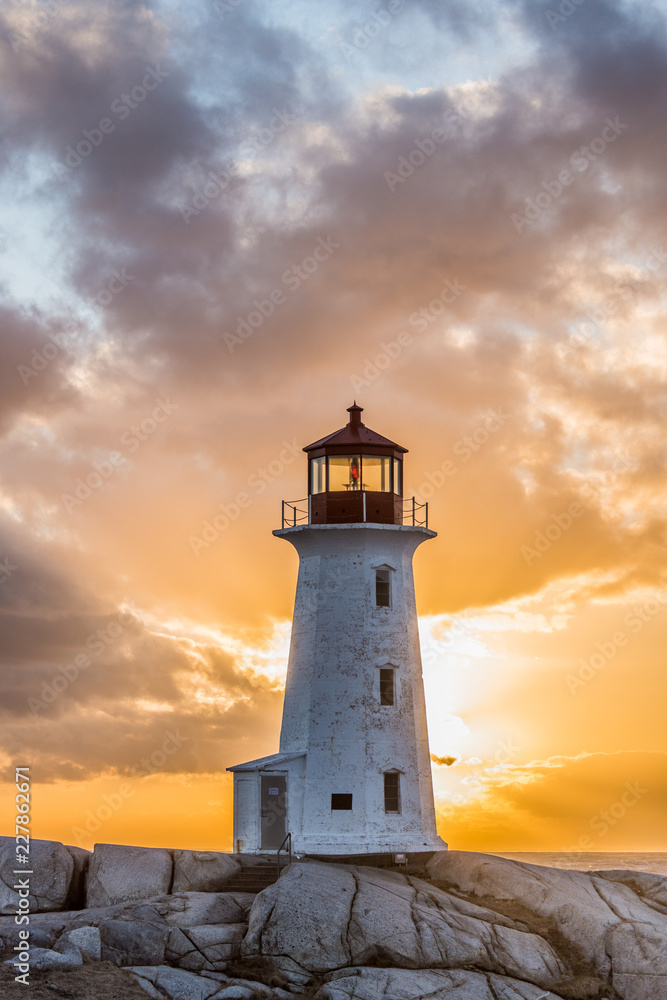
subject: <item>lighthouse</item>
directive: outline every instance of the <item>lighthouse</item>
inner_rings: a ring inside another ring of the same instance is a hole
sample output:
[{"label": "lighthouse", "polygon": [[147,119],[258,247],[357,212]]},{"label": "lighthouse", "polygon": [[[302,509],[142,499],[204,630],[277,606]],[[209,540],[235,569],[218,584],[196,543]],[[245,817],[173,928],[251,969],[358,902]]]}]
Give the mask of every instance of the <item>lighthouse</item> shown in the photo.
[{"label": "lighthouse", "polygon": [[240,854],[277,852],[290,837],[293,853],[312,857],[415,856],[447,849],[436,828],[412,563],[418,545],[436,536],[428,526],[428,506],[403,497],[403,464],[407,449],[364,426],[361,407],[355,404],[348,408],[349,419],[345,427],[303,448],[308,459],[308,497],[301,501],[283,501],[282,526],[272,534],[291,543],[300,556],[279,748],[279,753],[228,768],[234,775],[234,850]]}]

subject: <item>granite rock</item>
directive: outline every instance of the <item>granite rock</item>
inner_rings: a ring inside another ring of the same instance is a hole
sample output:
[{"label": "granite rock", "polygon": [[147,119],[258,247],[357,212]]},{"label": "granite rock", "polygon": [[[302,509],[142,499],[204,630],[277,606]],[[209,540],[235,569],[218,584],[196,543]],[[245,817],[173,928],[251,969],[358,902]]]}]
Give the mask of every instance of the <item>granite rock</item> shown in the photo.
[{"label": "granite rock", "polygon": [[66,953],[72,945],[79,951],[84,958],[92,961],[101,959],[101,935],[99,927],[84,925],[65,932],[58,940],[54,946],[54,950]]},{"label": "granite rock", "polygon": [[502,976],[466,971],[383,969],[362,967],[352,970],[343,970],[317,992],[315,1000],[418,1000],[427,997],[431,1000],[516,1000],[563,1000],[558,995],[535,986]]},{"label": "granite rock", "polygon": [[[488,855],[455,851],[441,854],[428,863],[429,875],[448,891],[463,894],[469,899],[513,915],[551,942],[571,968],[583,973],[587,971],[610,983],[623,1000],[667,1000],[667,920],[660,904],[665,880],[658,876],[644,877],[644,873],[626,873],[622,881],[616,873],[592,873],[541,867]],[[636,891],[643,886],[643,896]]]},{"label": "granite rock", "polygon": [[214,852],[175,850],[173,854],[174,872],[172,892],[191,891],[217,892],[235,875],[241,871],[241,866],[228,854]]},{"label": "granite rock", "polygon": [[236,893],[182,892],[152,900],[152,904],[171,926],[188,927],[206,924],[238,923],[247,922],[248,915],[255,898],[254,894],[240,892]]},{"label": "granite rock", "polygon": [[95,846],[88,873],[86,901],[88,907],[107,906],[127,901],[142,900],[169,893],[171,888],[173,863],[171,854],[168,850],[115,845],[99,844]]},{"label": "granite rock", "polygon": [[[72,855],[60,842],[37,840],[30,840],[30,865],[26,867],[33,873],[28,876],[30,893],[28,898],[31,912],[59,911],[66,907],[70,894],[75,865]],[[16,842],[14,837],[0,837],[0,914],[14,914],[20,897],[14,887],[20,877],[14,874],[16,867]]]},{"label": "granite rock", "polygon": [[224,970],[227,962],[239,956],[241,942],[247,930],[247,924],[233,924],[207,925],[185,928],[174,928],[169,937],[166,954],[170,963],[192,971],[199,971],[203,970],[220,971]]},{"label": "granite rock", "polygon": [[[38,971],[49,971],[55,969],[66,971],[72,970],[83,964],[83,957],[76,947],[70,946],[63,952],[49,949],[37,948],[31,948],[29,963],[31,972]],[[13,963],[13,959],[9,959],[5,964]]]},{"label": "granite rock", "polygon": [[[215,980],[168,966],[162,965],[157,967],[149,966],[130,967],[127,971],[133,974],[139,983],[150,996],[163,998],[167,996],[171,1000],[207,1000],[219,992],[221,984]],[[153,991],[146,988],[146,984],[153,987]]]},{"label": "granite rock", "polygon": [[351,966],[379,965],[410,969],[471,967],[483,971],[512,976],[548,990],[563,978],[567,970],[552,947],[543,938],[495,911],[464,901],[420,880],[378,869],[312,862],[292,865],[275,884],[258,894],[251,910],[248,933],[242,945],[243,955],[268,958],[290,975],[282,957],[287,956],[298,968],[316,975]]},{"label": "granite rock", "polygon": [[118,966],[143,965],[160,965],[164,962],[166,946],[169,935],[169,928],[165,923],[159,924],[144,920],[132,920],[113,919],[105,921],[99,925],[102,959]]}]

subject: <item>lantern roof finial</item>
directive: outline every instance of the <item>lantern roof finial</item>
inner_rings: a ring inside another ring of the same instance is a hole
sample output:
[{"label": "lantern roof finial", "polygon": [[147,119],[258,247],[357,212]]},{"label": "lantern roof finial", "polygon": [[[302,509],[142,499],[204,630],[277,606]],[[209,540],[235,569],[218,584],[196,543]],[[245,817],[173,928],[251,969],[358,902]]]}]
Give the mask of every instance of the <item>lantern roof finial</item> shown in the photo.
[{"label": "lantern roof finial", "polygon": [[352,406],[347,408],[350,418],[346,426],[326,436],[303,448],[307,452],[330,446],[337,448],[350,447],[364,451],[369,448],[377,454],[384,454],[393,452],[406,453],[408,450],[367,427],[361,420],[362,407],[358,405],[355,400]]}]

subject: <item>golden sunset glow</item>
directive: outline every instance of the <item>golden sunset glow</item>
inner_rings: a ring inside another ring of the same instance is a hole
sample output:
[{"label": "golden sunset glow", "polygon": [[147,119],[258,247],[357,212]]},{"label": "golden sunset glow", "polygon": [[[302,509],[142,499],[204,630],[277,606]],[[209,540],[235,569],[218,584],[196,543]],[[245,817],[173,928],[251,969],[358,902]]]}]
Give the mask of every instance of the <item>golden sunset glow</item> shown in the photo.
[{"label": "golden sunset glow", "polygon": [[[484,851],[662,851],[667,807],[666,322],[664,113],[667,75],[666,4],[584,3],[563,25],[550,26],[547,4],[406,4],[376,39],[360,44],[370,6],[242,3],[223,20],[207,5],[85,3],[72,0],[38,29],[20,4],[1,14],[3,29],[27,40],[4,45],[5,132],[13,142],[2,183],[0,371],[0,596],[3,794],[12,795],[15,765],[32,768],[33,836],[91,847],[96,842],[230,850],[232,781],[226,767],[277,751],[297,568],[295,551],[271,534],[281,523],[281,502],[307,496],[306,444],[341,427],[355,397],[366,425],[406,447],[404,496],[426,502],[436,538],[414,560],[438,829],[451,848]],[[121,96],[140,84],[150,66],[157,82],[132,108]],[[106,117],[113,125],[94,146],[84,137]]]}]

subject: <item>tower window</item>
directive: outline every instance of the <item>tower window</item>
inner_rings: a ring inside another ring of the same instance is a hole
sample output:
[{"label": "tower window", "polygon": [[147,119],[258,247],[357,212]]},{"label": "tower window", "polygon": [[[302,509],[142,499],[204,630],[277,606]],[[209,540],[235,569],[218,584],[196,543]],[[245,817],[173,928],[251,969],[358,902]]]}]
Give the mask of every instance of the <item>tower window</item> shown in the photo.
[{"label": "tower window", "polygon": [[375,573],[375,602],[377,607],[390,607],[390,570],[378,569]]},{"label": "tower window", "polygon": [[402,460],[394,459],[394,493],[401,495],[403,494],[403,471],[402,467],[403,465]]},{"label": "tower window", "polygon": [[394,668],[380,668],[380,704],[384,706],[393,706],[395,702]]},{"label": "tower window", "polygon": [[331,810],[352,810],[352,802],[353,798],[352,794],[344,793],[332,793],[331,798]]},{"label": "tower window", "polygon": [[400,813],[400,776],[398,772],[386,772],[384,775],[384,801],[385,813]]},{"label": "tower window", "polygon": [[320,457],[311,460],[311,494],[318,494],[326,491],[326,461],[325,457]]}]

